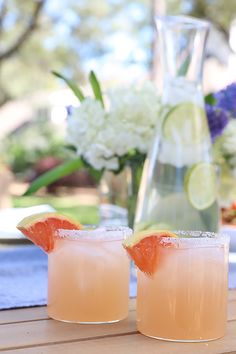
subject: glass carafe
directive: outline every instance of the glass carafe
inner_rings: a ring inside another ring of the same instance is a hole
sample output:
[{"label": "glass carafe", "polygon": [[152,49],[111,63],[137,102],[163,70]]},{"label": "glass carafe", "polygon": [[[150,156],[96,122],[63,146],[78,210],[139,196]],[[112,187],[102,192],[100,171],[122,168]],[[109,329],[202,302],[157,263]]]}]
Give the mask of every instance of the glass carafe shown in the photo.
[{"label": "glass carafe", "polygon": [[217,174],[212,159],[210,134],[204,107],[204,101],[201,84],[202,78],[202,70],[205,46],[209,26],[207,22],[189,17],[177,16],[168,16],[155,19],[159,36],[160,50],[163,69],[163,92],[162,96],[163,108],[161,123],[161,129],[159,126],[151,149],[146,160],[140,187],[135,222],[135,229],[141,230],[150,228],[161,229],[175,229],[210,231],[217,232],[219,225],[219,211],[217,199]]}]

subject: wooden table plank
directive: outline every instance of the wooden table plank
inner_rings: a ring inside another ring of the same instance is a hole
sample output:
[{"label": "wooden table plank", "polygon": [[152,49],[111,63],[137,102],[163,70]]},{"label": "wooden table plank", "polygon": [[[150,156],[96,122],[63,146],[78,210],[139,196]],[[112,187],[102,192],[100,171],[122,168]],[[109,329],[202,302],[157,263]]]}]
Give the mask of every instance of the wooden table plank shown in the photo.
[{"label": "wooden table plank", "polygon": [[[227,332],[224,338],[214,341],[202,343],[187,343],[165,342],[149,338],[139,334],[126,335],[122,335],[84,341],[77,341],[70,343],[55,344],[31,348],[24,348],[10,351],[11,354],[85,354],[83,353],[90,354],[142,354],[146,353],[159,354],[226,354],[231,354],[236,353],[236,321],[228,322]],[[0,354],[9,354],[9,351],[4,351]]]},{"label": "wooden table plank", "polygon": [[[135,315],[136,299],[130,300],[130,313],[128,319],[117,324],[103,325],[86,325],[70,324],[52,320],[47,317],[46,311],[46,307],[31,308],[15,310],[0,311],[0,317],[1,321],[0,330],[0,349],[1,353],[20,353],[33,354],[38,353],[43,354],[50,353],[99,353],[99,351],[93,351],[95,346],[99,347],[107,342],[107,346],[100,351],[105,354],[113,351],[114,353],[142,353],[146,352],[143,344],[144,339],[148,349],[150,339],[140,335],[136,331]],[[189,348],[189,353],[193,354],[204,353],[236,353],[236,291],[230,291],[229,295],[228,314],[228,329],[226,337],[220,340],[203,344],[193,344],[187,344],[187,348]],[[152,353],[169,353],[170,347],[164,342],[151,340],[151,343],[163,343],[161,344],[153,344],[153,349]],[[179,353],[184,354],[188,352],[185,349],[186,344],[174,344],[178,346],[180,351],[175,351],[171,349],[171,353]],[[121,342],[127,342],[128,352]],[[137,340],[141,343],[139,348],[136,341],[139,337],[143,338]],[[219,345],[214,345],[211,343],[219,343]],[[193,351],[196,347],[199,351]],[[213,350],[209,351],[208,346]]]},{"label": "wooden table plank", "polygon": [[126,333],[131,333],[136,332],[135,317],[135,312],[131,311],[128,319],[115,324],[93,325],[84,325],[65,323],[58,321],[50,320],[33,321],[11,324],[0,325],[0,349],[8,349],[17,347],[32,346],[47,343],[59,343],[59,342],[85,339],[109,335],[116,335]]},{"label": "wooden table plank", "polygon": [[[48,319],[46,307],[42,306],[44,307],[34,307],[19,309],[3,310],[2,312],[0,309],[0,324],[12,323],[26,321],[39,320]],[[236,290],[230,290],[228,300],[229,298],[229,303],[232,301],[236,301]],[[135,310],[136,306],[136,299],[132,299],[130,300],[129,309],[131,310]]]},{"label": "wooden table plank", "polygon": [[[28,308],[15,310],[0,311],[0,325],[5,324],[21,323],[24,322],[33,321],[48,320],[49,318],[47,314],[47,310],[46,307],[36,307],[32,308]],[[236,300],[233,300],[229,302],[228,307],[228,320],[231,320],[236,319]],[[136,307],[135,301],[133,301],[130,307],[130,311],[135,311],[135,305]]]},{"label": "wooden table plank", "polygon": [[12,323],[28,321],[39,320],[48,319],[47,310],[45,306],[41,307],[33,307],[20,309],[16,309],[0,311],[0,324]]},{"label": "wooden table plank", "polygon": [[[1,311],[0,309],[0,325],[3,324],[21,322],[37,320],[44,320],[49,319],[48,315],[47,314],[47,308],[44,306],[40,307],[34,307],[18,309],[5,310]],[[136,299],[130,299],[129,307],[129,311],[134,311],[136,308]]]}]

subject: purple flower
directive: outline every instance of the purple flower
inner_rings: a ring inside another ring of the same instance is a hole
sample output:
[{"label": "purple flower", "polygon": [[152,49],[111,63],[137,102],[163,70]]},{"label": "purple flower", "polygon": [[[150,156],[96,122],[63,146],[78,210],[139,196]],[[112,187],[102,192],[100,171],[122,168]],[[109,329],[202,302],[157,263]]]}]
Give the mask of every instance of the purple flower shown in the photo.
[{"label": "purple flower", "polygon": [[213,143],[217,137],[221,135],[224,129],[228,123],[230,118],[229,113],[224,109],[220,108],[216,106],[212,106],[208,104],[206,104],[205,109],[206,107],[206,111],[211,137]]},{"label": "purple flower", "polygon": [[73,110],[73,106],[71,105],[67,106],[66,105],[67,115],[67,116],[71,116]]},{"label": "purple flower", "polygon": [[236,83],[232,83],[225,88],[214,94],[214,97],[216,101],[216,106],[223,109],[228,111],[233,118],[236,118]]}]

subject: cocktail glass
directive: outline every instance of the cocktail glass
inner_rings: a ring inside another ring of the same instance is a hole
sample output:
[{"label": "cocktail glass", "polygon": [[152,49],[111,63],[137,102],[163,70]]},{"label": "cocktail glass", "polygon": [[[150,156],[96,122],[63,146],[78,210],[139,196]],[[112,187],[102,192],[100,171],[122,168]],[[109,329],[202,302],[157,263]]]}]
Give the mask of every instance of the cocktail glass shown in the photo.
[{"label": "cocktail glass", "polygon": [[79,230],[58,230],[54,250],[48,255],[48,312],[49,316],[55,319],[68,322],[87,323],[110,323],[119,321],[127,317],[128,313],[129,287],[129,260],[122,246],[123,238],[131,235],[132,230],[126,227],[109,227],[105,228],[99,228]]},{"label": "cocktail glass", "polygon": [[206,232],[188,231],[177,232],[178,238],[172,238],[164,237],[160,243],[158,256],[159,262],[155,274],[151,277],[138,270],[137,316],[137,325],[140,332],[147,336],[159,339],[174,341],[195,342],[213,340],[224,336],[227,316],[228,258],[229,236]]}]

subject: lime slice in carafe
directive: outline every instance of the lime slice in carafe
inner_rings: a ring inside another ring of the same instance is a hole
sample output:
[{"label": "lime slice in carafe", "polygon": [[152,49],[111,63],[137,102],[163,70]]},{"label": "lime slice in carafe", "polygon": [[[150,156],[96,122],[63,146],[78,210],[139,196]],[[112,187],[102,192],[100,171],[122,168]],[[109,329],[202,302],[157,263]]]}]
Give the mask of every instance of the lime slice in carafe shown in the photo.
[{"label": "lime slice in carafe", "polygon": [[212,164],[205,162],[201,162],[191,167],[187,172],[185,176],[184,183],[185,190],[187,194],[190,203],[195,209],[202,210],[206,209],[212,205],[216,199],[217,195],[217,180],[215,168]]},{"label": "lime slice in carafe", "polygon": [[207,121],[205,112],[203,108],[195,104],[190,102],[186,102],[173,107],[167,114],[164,120],[163,127],[163,131],[164,137],[168,140],[172,142],[177,143],[184,145],[189,145],[198,144],[206,138],[209,134]]}]

